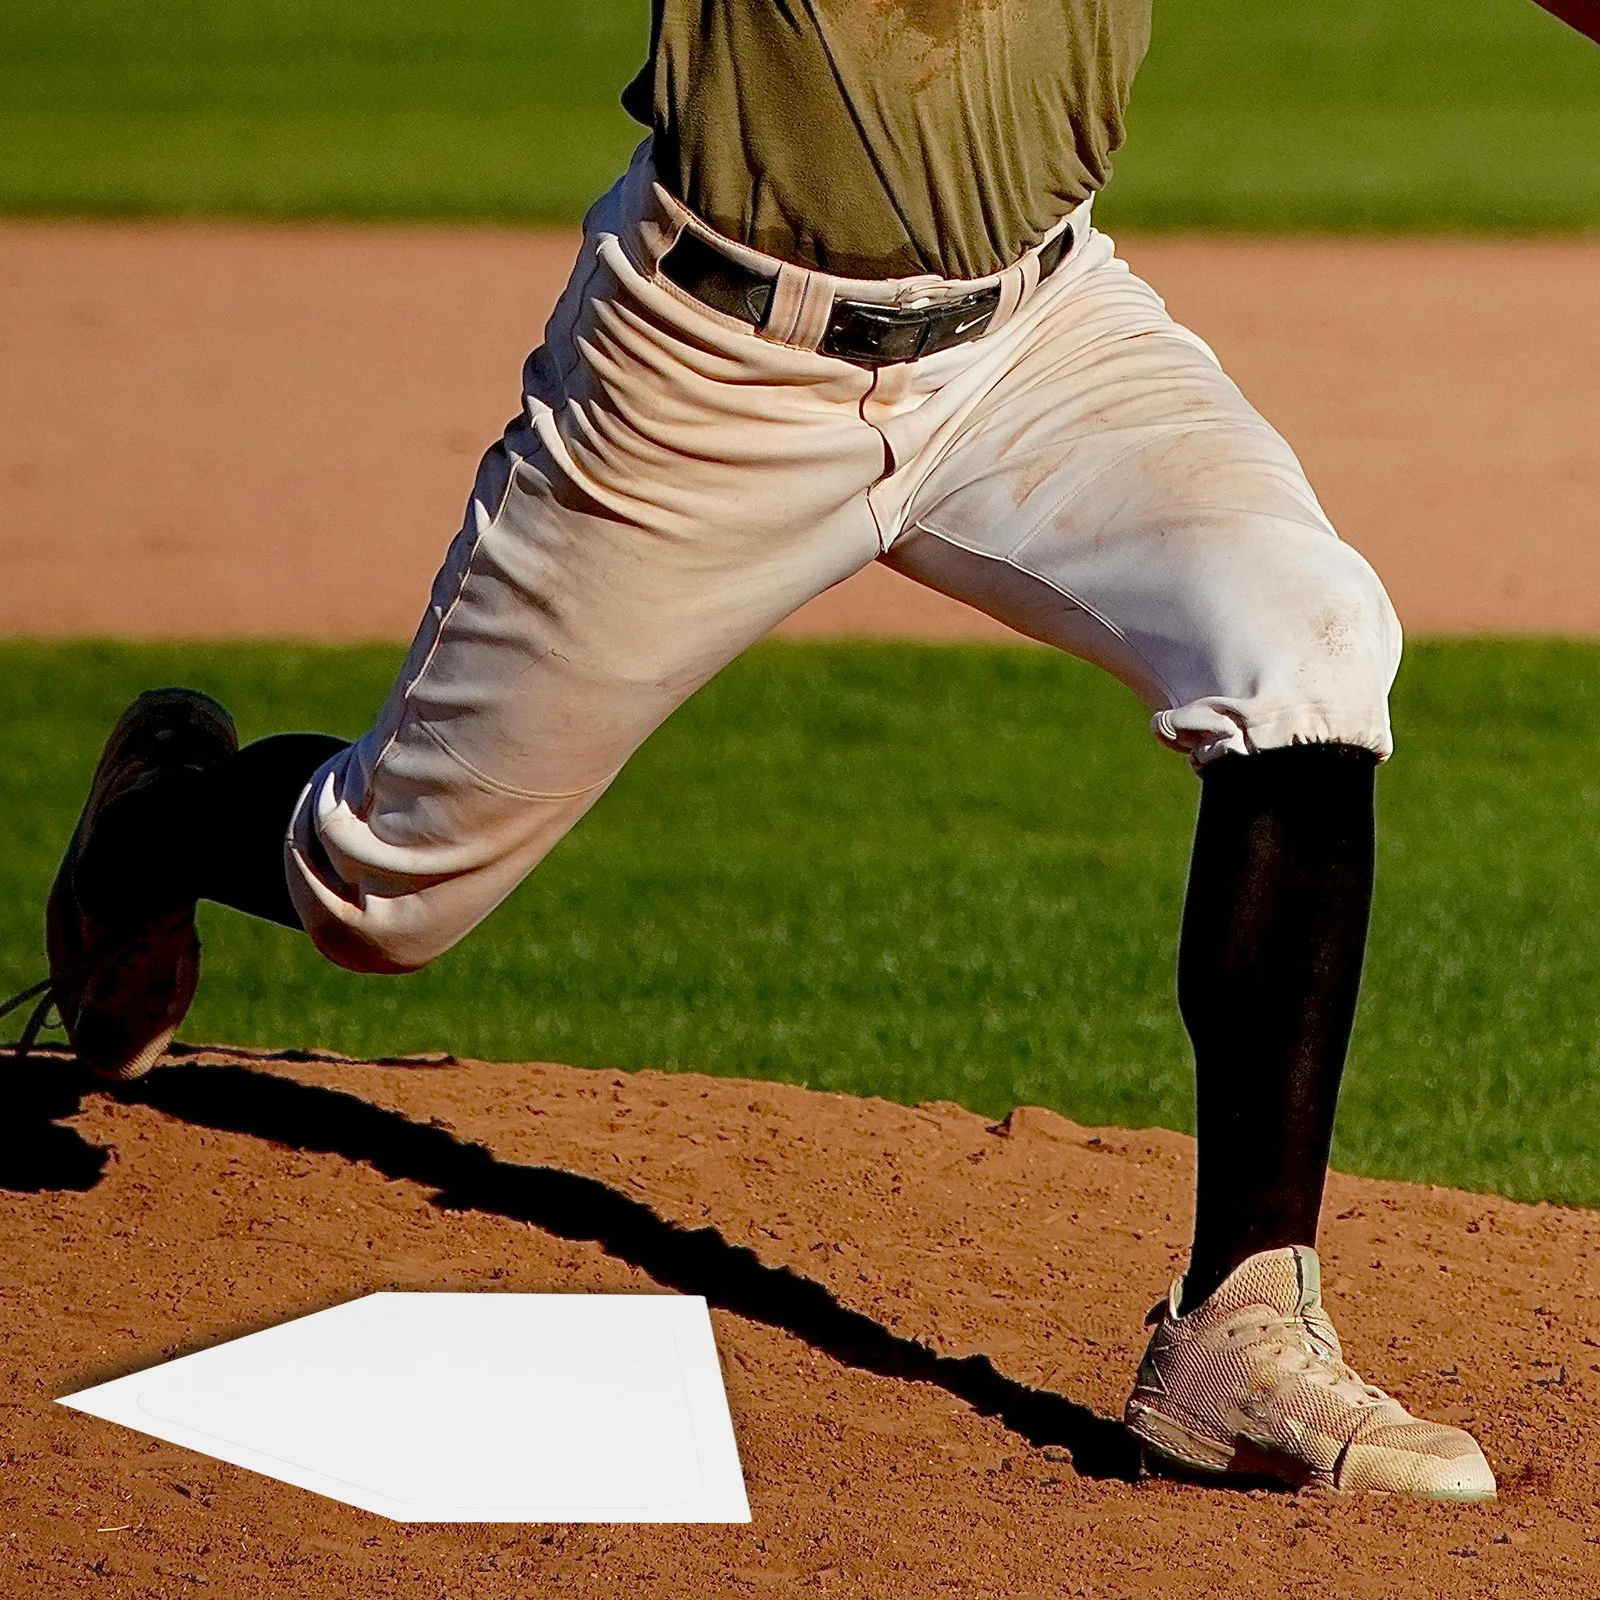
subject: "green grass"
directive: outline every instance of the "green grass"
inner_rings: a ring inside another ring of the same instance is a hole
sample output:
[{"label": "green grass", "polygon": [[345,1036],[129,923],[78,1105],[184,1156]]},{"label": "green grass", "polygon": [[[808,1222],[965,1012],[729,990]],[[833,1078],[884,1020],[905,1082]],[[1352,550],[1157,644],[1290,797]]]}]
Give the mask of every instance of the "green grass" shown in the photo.
[{"label": "green grass", "polygon": [[[1045,1103],[1084,1121],[1190,1126],[1191,1078],[1173,995],[1174,944],[1197,788],[1184,763],[1155,744],[1133,699],[1080,664],[1026,648],[769,644],[735,665],[659,731],[589,818],[481,930],[426,972],[402,979],[357,978],[320,962],[300,936],[207,907],[207,978],[185,1036],[265,1046],[326,1046],[367,1054],[443,1048],[491,1058],[712,1070],[915,1101],[947,1097],[997,1117],[1017,1102]],[[1414,646],[1396,692],[1401,755],[1380,780],[1383,845],[1374,947],[1335,1158],[1350,1169],[1600,1205],[1600,954],[1591,935],[1600,871],[1600,646],[1495,642]],[[357,733],[381,697],[396,658],[388,648],[47,646],[1,643],[0,805],[8,848],[0,862],[0,972],[20,985],[39,971],[39,908],[107,724],[138,687],[183,680],[212,690],[236,708],[246,737],[297,725]]]},{"label": "green grass", "polygon": [[1187,0],[1157,9],[1153,48],[1134,90],[1130,140],[1101,212],[1111,225],[1282,229],[1503,231],[1600,226],[1600,50],[1527,0]]},{"label": "green grass", "polygon": [[[240,213],[256,215],[574,220],[620,167],[639,132],[618,109],[616,97],[646,51],[648,0],[388,0],[77,0],[0,0],[0,209],[47,213]],[[1600,52],[1525,0],[1189,0],[1157,7],[1155,46],[1134,93],[1131,142],[1104,212],[1116,225],[1269,228],[1570,228],[1600,225]]]}]

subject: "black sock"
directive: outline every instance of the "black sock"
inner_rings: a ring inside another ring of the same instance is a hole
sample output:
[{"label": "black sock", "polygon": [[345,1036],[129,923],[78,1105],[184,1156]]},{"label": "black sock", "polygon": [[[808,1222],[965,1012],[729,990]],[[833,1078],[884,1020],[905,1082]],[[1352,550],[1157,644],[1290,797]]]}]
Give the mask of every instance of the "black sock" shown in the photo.
[{"label": "black sock", "polygon": [[283,847],[292,811],[307,782],[322,763],[346,747],[346,741],[323,734],[295,732],[255,741],[206,771],[176,771],[127,796],[106,813],[78,873],[79,892],[92,914],[105,921],[134,927],[205,898],[298,930],[301,925],[288,892]]},{"label": "black sock", "polygon": [[294,807],[312,774],[327,760],[346,747],[347,741],[317,733],[279,734],[253,742],[203,777],[204,804],[213,822],[203,831],[202,848],[195,854],[195,897],[208,899],[298,930],[301,924],[288,892],[283,845]]},{"label": "black sock", "polygon": [[1239,1263],[1256,1252],[1293,1244],[1314,1245],[1339,1087],[1354,1017],[1371,904],[1374,863],[1374,755],[1355,746],[1296,745],[1249,756],[1224,756],[1206,768],[1181,940],[1178,1001],[1195,1052],[1198,1149],[1196,1231],[1182,1302],[1185,1311],[1202,1302]]}]

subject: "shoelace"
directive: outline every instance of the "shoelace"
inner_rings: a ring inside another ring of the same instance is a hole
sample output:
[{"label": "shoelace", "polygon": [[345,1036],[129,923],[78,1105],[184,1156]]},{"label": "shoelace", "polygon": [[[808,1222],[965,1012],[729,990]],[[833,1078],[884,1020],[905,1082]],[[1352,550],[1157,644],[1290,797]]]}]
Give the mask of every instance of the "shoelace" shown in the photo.
[{"label": "shoelace", "polygon": [[[58,990],[63,987],[69,988],[104,971],[136,946],[142,931],[92,960],[86,958],[68,967],[59,975],[53,974],[12,996],[0,1005],[0,1019],[33,1000],[39,1001],[28,1018],[18,1039],[9,1047],[17,1059],[26,1059],[42,1031],[51,1026],[65,1027],[65,1019],[60,1010]],[[52,1008],[57,1011],[57,1022],[52,1025],[47,1021]]]},{"label": "shoelace", "polygon": [[55,980],[50,976],[17,993],[0,1005],[0,1018],[8,1015],[31,1000],[42,997],[29,1016],[18,1039],[12,1047],[17,1058],[24,1059],[30,1054],[39,1034],[46,1028],[50,1011],[56,1007]]},{"label": "shoelace", "polygon": [[1341,1347],[1331,1323],[1326,1317],[1306,1314],[1278,1319],[1262,1325],[1262,1334],[1279,1336],[1272,1341],[1284,1354],[1293,1370],[1332,1390],[1348,1403],[1362,1410],[1396,1403],[1386,1392],[1366,1382],[1343,1361]]}]

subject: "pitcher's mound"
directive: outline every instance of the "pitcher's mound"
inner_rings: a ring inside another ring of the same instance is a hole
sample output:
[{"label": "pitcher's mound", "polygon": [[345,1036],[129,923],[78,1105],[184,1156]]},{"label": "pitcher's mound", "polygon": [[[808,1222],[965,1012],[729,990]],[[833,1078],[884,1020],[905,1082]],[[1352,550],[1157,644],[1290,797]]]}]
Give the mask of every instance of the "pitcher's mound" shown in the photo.
[{"label": "pitcher's mound", "polygon": [[[91,1089],[62,1056],[11,1069],[0,1164],[5,1196],[5,1594],[260,1597],[474,1596],[712,1597],[822,1593],[899,1600],[952,1596],[1594,1595],[1600,1545],[1589,1511],[1600,1494],[1600,1214],[1336,1176],[1323,1240],[1327,1296],[1354,1365],[1423,1414],[1473,1427],[1501,1478],[1501,1500],[1479,1509],[1138,1482],[1117,1418],[1143,1343],[1142,1317],[1183,1261],[1192,1145],[1176,1134],[1089,1130],[1030,1107],[997,1126],[949,1104],[917,1108],[707,1077],[415,1060],[382,1064],[190,1050],[119,1097]],[[314,1309],[387,1289],[693,1292],[710,1299],[754,1517],[748,1527],[406,1527],[53,1405],[57,1395]]]}]

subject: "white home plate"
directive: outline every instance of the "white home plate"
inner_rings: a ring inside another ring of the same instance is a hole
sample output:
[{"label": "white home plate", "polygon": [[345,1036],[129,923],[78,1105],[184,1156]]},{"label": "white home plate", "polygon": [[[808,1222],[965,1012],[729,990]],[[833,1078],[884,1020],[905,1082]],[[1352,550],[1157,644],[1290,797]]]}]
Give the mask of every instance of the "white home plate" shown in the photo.
[{"label": "white home plate", "polygon": [[533,1522],[745,1522],[750,1514],[705,1301],[699,1296],[380,1293],[65,1397],[66,1405],[397,1520]]}]

